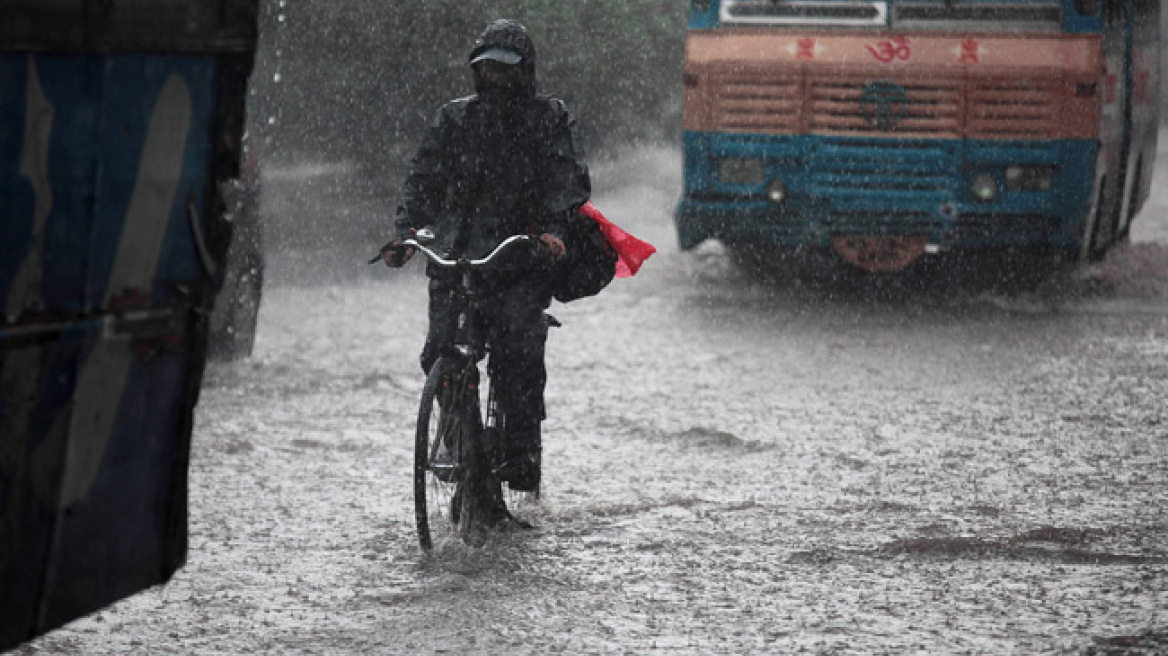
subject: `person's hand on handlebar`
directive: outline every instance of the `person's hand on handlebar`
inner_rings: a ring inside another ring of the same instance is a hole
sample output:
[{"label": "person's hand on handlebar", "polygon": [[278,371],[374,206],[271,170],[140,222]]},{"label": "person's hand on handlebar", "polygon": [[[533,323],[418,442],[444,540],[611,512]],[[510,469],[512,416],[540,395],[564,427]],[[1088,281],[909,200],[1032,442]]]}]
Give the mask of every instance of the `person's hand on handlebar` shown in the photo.
[{"label": "person's hand on handlebar", "polygon": [[413,256],[415,251],[415,247],[405,245],[398,241],[394,241],[383,246],[380,252],[382,259],[388,267],[399,268],[405,265]]},{"label": "person's hand on handlebar", "polygon": [[539,250],[552,256],[553,259],[560,259],[566,254],[566,248],[564,242],[558,237],[548,233],[544,233],[539,236]]}]

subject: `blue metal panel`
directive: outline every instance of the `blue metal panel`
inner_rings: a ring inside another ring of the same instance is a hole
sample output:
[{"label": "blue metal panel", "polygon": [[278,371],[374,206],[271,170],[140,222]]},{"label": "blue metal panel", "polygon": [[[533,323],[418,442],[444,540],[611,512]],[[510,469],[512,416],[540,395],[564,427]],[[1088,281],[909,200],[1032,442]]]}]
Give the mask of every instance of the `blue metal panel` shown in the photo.
[{"label": "blue metal panel", "polygon": [[[89,297],[94,300],[120,291],[107,289],[118,242],[127,228],[125,218],[131,214],[131,197],[143,158],[152,117],[169,83],[171,104],[189,103],[186,139],[172,145],[182,149],[175,154],[181,158],[170,164],[177,175],[167,213],[166,231],[152,288],[141,290],[157,298],[172,296],[175,282],[196,278],[200,271],[187,212],[188,202],[194,202],[197,217],[206,217],[204,198],[208,183],[213,96],[213,58],[131,56],[115,59],[104,66],[100,114],[102,119],[96,136],[103,162],[96,181],[95,227],[92,246],[93,266],[89,281]],[[172,122],[155,127],[160,131],[175,128]],[[163,162],[174,149],[161,148]],[[151,165],[161,164],[157,152]]]},{"label": "blue metal panel", "polygon": [[[42,284],[38,290],[46,310],[86,314],[102,308],[134,190],[146,196],[158,190],[136,186],[149,129],[164,88],[176,89],[173,102],[186,103],[189,116],[180,150],[168,151],[181,160],[173,165],[178,175],[163,215],[150,218],[150,223],[166,218],[167,232],[157,278],[158,293],[167,294],[171,283],[198,275],[197,257],[187,219],[187,201],[194,201],[198,216],[204,216],[213,100],[213,58],[132,55],[110,58],[104,57],[0,54],[0,68],[11,89],[25,93],[6,94],[0,113],[6,127],[0,146],[6,156],[0,164],[0,189],[5,190],[4,221],[3,267],[0,271],[0,298],[7,297],[22,258],[32,245],[36,202],[34,181],[21,172],[22,162],[42,156],[46,159],[46,191],[51,194],[49,214],[44,218]],[[34,101],[48,125],[47,141],[24,145],[30,71],[36,75],[43,102]]]},{"label": "blue metal panel", "polygon": [[213,156],[219,69],[215,56],[0,54],[0,222],[0,475],[0,650],[167,578],[183,560],[186,543],[186,468],[192,407],[203,355],[194,340],[195,312],[211,283],[195,245],[194,232],[208,230],[207,197],[213,186]]},{"label": "blue metal panel", "polygon": [[52,561],[44,581],[42,622],[52,627],[73,618],[79,605],[92,606],[94,600],[113,601],[167,578],[167,542],[172,538],[171,513],[176,511],[172,489],[177,480],[176,463],[185,459],[184,442],[175,438],[182,433],[182,408],[186,400],[183,392],[189,363],[185,353],[163,351],[150,358],[136,358],[129,347],[118,352],[134,359],[127,372],[116,418],[102,463],[89,491],[67,507],[66,517],[56,519]]},{"label": "blue metal panel", "polygon": [[11,299],[18,267],[35,267],[42,283],[29,291],[37,296],[36,303],[50,309],[80,309],[86,263],[85,253],[89,221],[84,200],[92,197],[92,175],[95,153],[90,142],[94,131],[94,113],[82,105],[74,111],[62,111],[71,100],[81,98],[90,85],[89,71],[76,60],[63,61],[53,58],[42,62],[28,55],[0,55],[0,66],[17,86],[12,87],[11,103],[4,107],[5,141],[16,147],[0,166],[0,184],[14,192],[15,205],[7,207],[3,218],[6,233],[15,234],[19,244],[0,276],[0,298]]}]

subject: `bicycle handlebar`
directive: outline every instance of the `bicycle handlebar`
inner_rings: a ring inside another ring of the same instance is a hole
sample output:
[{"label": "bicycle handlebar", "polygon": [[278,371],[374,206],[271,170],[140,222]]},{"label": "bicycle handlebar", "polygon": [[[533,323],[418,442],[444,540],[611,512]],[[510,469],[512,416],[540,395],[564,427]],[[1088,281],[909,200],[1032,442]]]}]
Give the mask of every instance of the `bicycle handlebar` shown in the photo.
[{"label": "bicycle handlebar", "polygon": [[[480,259],[461,260],[468,262],[471,269],[488,264],[502,252],[515,243],[534,241],[530,235],[512,235],[504,240],[493,249],[491,253]],[[411,238],[400,242],[403,247],[412,247],[417,249],[436,265],[442,268],[455,268],[459,266],[460,260],[446,259],[415,239]],[[369,262],[373,263],[379,261],[381,257],[380,255]]]}]

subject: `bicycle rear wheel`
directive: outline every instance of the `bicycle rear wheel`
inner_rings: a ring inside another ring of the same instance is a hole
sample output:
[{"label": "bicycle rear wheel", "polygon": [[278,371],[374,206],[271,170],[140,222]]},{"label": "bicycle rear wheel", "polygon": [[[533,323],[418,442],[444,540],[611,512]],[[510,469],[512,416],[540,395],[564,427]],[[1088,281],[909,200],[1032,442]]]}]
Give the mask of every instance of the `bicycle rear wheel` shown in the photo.
[{"label": "bicycle rear wheel", "polygon": [[432,367],[423,389],[416,430],[413,480],[417,531],[421,547],[428,552],[436,541],[456,534],[461,502],[456,493],[465,474],[464,462],[469,440],[478,419],[477,369],[455,360],[441,357]]}]

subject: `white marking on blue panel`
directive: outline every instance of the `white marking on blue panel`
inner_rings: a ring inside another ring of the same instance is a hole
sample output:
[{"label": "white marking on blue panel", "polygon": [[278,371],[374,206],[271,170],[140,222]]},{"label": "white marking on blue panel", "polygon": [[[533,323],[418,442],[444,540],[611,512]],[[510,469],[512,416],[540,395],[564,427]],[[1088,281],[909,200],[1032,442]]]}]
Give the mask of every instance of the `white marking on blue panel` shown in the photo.
[{"label": "white marking on blue panel", "polygon": [[[108,308],[111,300],[126,292],[137,291],[150,294],[181,176],[192,111],[190,89],[180,76],[172,75],[167,81],[152,112],[135,183],[128,207],[103,306]],[[49,475],[56,467],[52,459],[60,454],[59,440],[67,439],[60,493],[54,496],[48,487],[38,487],[47,503],[56,502],[59,509],[65,509],[86,496],[96,480],[114,429],[124,390],[134,358],[128,336],[120,336],[108,331],[98,341],[79,371],[73,396],[68,431],[52,431],[34,457],[33,469],[38,478]]]},{"label": "white marking on blue panel", "polygon": [[28,84],[26,100],[26,119],[22,149],[20,172],[30,180],[35,196],[34,218],[31,244],[14,278],[5,303],[5,314],[10,322],[15,321],[25,310],[38,308],[42,305],[41,286],[43,275],[43,253],[47,220],[53,205],[52,190],[48,174],[48,149],[54,115],[54,108],[45,96],[33,55],[28,56]]}]

